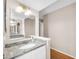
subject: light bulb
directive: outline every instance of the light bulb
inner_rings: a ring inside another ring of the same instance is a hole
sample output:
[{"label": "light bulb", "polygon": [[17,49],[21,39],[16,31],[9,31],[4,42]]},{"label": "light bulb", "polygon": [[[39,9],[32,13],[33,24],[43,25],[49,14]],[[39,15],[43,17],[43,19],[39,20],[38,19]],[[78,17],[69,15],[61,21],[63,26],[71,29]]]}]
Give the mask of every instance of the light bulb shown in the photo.
[{"label": "light bulb", "polygon": [[19,5],[16,9],[16,12],[20,13],[24,11],[22,7],[20,6]]}]

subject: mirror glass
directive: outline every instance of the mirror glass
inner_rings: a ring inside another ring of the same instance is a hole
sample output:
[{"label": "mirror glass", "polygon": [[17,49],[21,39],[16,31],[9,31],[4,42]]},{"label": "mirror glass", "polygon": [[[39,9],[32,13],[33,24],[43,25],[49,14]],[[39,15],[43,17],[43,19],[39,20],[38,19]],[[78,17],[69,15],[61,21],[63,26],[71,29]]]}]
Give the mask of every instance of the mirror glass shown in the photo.
[{"label": "mirror glass", "polygon": [[7,24],[6,22],[7,26],[8,32],[7,30],[8,35],[10,38],[14,38],[27,37],[27,38],[31,36],[29,35],[35,35],[35,17],[32,13],[32,12],[29,7],[27,7],[24,5],[20,3],[19,3],[15,0],[7,0],[7,5],[6,9],[7,9],[6,13],[7,17],[6,15],[7,19],[6,18],[7,22],[6,20]]}]

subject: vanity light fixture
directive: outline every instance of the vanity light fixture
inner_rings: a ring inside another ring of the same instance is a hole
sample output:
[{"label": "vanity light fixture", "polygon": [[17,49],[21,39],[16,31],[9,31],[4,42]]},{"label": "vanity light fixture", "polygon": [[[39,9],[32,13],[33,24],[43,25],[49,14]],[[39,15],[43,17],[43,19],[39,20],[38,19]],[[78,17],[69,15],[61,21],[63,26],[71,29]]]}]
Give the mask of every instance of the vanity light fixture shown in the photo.
[{"label": "vanity light fixture", "polygon": [[32,14],[32,13],[30,9],[27,9],[24,14],[27,16],[33,15]]},{"label": "vanity light fixture", "polygon": [[19,5],[16,9],[16,13],[17,12],[19,13],[24,12],[23,8],[20,6]]},{"label": "vanity light fixture", "polygon": [[24,13],[25,16],[29,16],[33,14],[32,13],[31,11],[26,5],[19,3],[19,6],[16,7],[16,12],[20,13]]},{"label": "vanity light fixture", "polygon": [[19,2],[17,3],[19,4],[16,8],[16,12],[20,13],[25,12],[25,9],[26,11],[28,7],[25,5]]}]

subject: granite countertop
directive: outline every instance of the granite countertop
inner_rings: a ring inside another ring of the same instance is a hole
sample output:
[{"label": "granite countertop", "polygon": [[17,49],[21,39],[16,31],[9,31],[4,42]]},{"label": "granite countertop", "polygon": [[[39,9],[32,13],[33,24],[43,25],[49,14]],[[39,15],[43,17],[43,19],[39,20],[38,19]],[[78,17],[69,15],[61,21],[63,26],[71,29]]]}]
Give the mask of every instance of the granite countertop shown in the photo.
[{"label": "granite countertop", "polygon": [[[4,53],[5,57],[4,59],[15,59],[17,57],[29,52],[38,48],[45,45],[46,43],[47,42],[40,39],[34,39],[33,41],[29,40],[27,40],[23,41],[10,44],[6,44],[5,47]],[[31,48],[25,49],[21,49],[19,48],[25,45],[30,44],[30,43],[34,43],[36,45]]]}]

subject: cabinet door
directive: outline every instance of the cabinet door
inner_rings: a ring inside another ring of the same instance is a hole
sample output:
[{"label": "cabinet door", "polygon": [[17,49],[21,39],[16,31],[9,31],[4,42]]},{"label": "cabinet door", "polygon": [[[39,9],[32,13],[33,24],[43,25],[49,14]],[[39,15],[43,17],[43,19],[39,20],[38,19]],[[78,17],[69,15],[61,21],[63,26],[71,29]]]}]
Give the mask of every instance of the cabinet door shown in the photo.
[{"label": "cabinet door", "polygon": [[16,58],[14,59],[46,59],[46,47],[44,46],[41,47],[36,49],[30,52],[23,55]]}]

